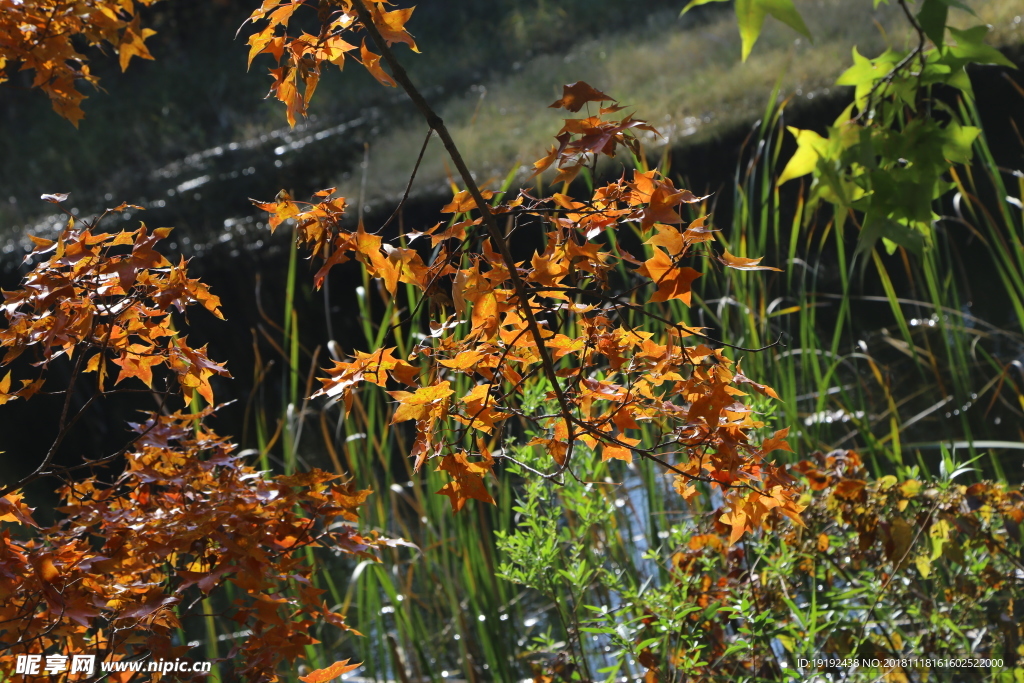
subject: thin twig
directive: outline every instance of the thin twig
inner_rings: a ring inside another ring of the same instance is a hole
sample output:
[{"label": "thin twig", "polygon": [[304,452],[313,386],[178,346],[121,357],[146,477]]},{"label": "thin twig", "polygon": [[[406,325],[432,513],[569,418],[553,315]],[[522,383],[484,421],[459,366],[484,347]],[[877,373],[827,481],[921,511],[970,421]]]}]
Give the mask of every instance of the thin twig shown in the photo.
[{"label": "thin twig", "polygon": [[[900,6],[918,35],[919,40],[917,46],[894,66],[887,75],[875,83],[869,91],[866,100],[866,105],[863,111],[859,112],[856,119],[860,118],[872,109],[871,104],[877,91],[884,85],[890,84],[900,72],[910,64],[914,59],[923,54],[926,41],[926,35],[923,29],[910,10],[905,0],[898,0]],[[922,75],[924,65],[922,62]]]},{"label": "thin twig", "polygon": [[383,231],[399,214],[408,198],[412,186],[430,140],[434,133],[434,129],[428,129],[427,133],[401,200],[391,215],[378,231]]}]

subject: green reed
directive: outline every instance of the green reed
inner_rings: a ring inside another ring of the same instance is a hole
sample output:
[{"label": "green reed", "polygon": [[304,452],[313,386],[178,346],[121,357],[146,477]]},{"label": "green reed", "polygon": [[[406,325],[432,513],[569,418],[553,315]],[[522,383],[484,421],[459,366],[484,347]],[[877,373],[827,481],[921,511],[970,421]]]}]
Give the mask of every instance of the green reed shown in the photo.
[{"label": "green reed", "polygon": [[[900,249],[890,256],[879,248],[868,254],[855,254],[852,245],[859,227],[855,216],[829,215],[819,206],[816,215],[807,215],[803,186],[799,192],[776,186],[786,107],[770,105],[748,138],[734,179],[731,223],[716,226],[719,245],[740,256],[764,256],[764,264],[783,268],[785,273],[723,271],[712,257],[704,260],[703,277],[695,282],[694,309],[676,308],[692,324],[708,325],[724,342],[750,348],[778,344],[760,352],[734,351],[749,376],[774,387],[780,396],[773,422],[791,426],[790,439],[796,453],[854,447],[867,453],[877,473],[902,461],[908,449],[919,463],[923,452],[935,456],[941,443],[960,442],[974,457],[974,443],[993,439],[994,428],[968,411],[977,406],[1001,403],[1019,414],[1021,393],[1008,368],[1024,337],[999,321],[980,320],[968,311],[964,293],[983,288],[988,296],[1001,297],[1021,321],[1024,284],[1021,213],[1016,210],[1024,184],[1016,173],[1016,199],[1005,182],[1008,172],[996,166],[984,135],[976,141],[974,166],[954,169],[957,195],[935,209],[942,218],[931,236],[931,246],[919,257]],[[952,228],[967,228],[985,245],[983,275],[963,270],[958,262],[962,239]],[[989,448],[989,474],[1004,478],[997,450]],[[961,111],[967,121],[980,125],[970,102],[964,102]],[[979,198],[993,195],[1010,199],[991,208]]]}]

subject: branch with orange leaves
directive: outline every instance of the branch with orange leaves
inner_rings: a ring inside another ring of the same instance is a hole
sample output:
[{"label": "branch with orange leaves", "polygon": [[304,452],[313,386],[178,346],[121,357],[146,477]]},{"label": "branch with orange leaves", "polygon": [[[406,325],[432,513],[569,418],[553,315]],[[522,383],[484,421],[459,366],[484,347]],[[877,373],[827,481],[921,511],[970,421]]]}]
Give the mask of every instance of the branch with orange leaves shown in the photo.
[{"label": "branch with orange leaves", "polygon": [[[140,25],[140,17],[133,3],[122,0],[19,0],[0,4],[0,83],[6,81],[10,69],[35,71],[32,87],[40,89],[50,97],[54,111],[77,127],[84,114],[80,105],[86,96],[77,89],[76,82],[84,81],[98,88],[99,79],[89,69],[87,55],[78,51],[77,46],[101,47],[105,44],[110,45],[118,56],[121,70],[125,70],[133,57],[152,59],[144,41],[156,32]],[[159,0],[138,0],[140,4],[148,6]]]},{"label": "branch with orange leaves", "polygon": [[[293,6],[269,1],[253,17],[269,23],[251,43],[253,54],[279,52],[265,38],[289,47],[274,78],[288,77],[308,55],[315,64],[329,60],[324,41],[345,32],[366,31],[361,62],[383,84],[403,87],[452,160],[465,186],[441,212],[453,215],[450,224],[404,234],[401,245],[391,245],[381,231],[367,232],[361,220],[355,230],[342,226],[346,203],[332,188],[316,192],[312,203],[294,201],[286,192],[256,206],[268,212],[271,231],[288,221],[298,241],[324,262],[313,278],[319,289],[331,267],[355,259],[382,285],[381,295],[390,303],[399,295],[399,282],[409,285],[411,312],[380,333],[417,324],[419,308],[426,302],[443,317],[431,317],[423,341],[405,358],[395,357],[396,346],[355,352],[353,361],[335,360],[316,395],[353,404],[355,391],[366,382],[378,386],[397,401],[390,423],[415,422],[416,439],[409,454],[417,471],[430,459],[453,478],[442,491],[459,511],[469,497],[493,503],[482,482],[495,460],[488,450],[514,415],[546,429],[526,445],[544,447],[556,466],[528,471],[558,481],[584,447],[604,459],[649,458],[677,476],[677,488],[687,500],[695,494],[694,482],[721,485],[734,534],[757,525],[766,511],[784,505],[784,515],[798,511],[784,471],[760,457],[785,443],[779,433],[754,447],[747,432],[764,426],[740,399],[748,388],[772,398],[775,392],[746,378],[719,349],[681,345],[682,338],[694,336],[731,347],[663,314],[658,305],[674,300],[690,306],[693,282],[702,274],[683,262],[699,250],[733,270],[767,270],[757,259],[713,252],[710,242],[715,239],[706,215],[686,224],[681,206],[704,201],[654,169],[609,183],[581,202],[561,193],[539,200],[524,192],[505,204],[475,182],[443,121],[411,81],[390,45],[413,40],[403,28],[410,10],[385,11],[381,2],[342,0],[343,15],[325,15],[320,37],[279,35]],[[535,175],[555,166],[556,182],[569,183],[597,156],[614,158],[618,149],[640,150],[637,131],[658,132],[631,114],[609,117],[624,108],[585,82],[569,84],[552,107],[578,112],[593,102],[602,102],[596,114],[566,119],[549,154],[534,164]],[[514,261],[510,237],[525,216],[530,227],[545,229],[545,246],[527,262]],[[612,233],[629,223],[649,248],[647,260],[633,258],[618,245]],[[644,443],[627,433],[644,423],[661,433]],[[429,258],[408,243],[428,236],[432,247]],[[467,394],[455,380],[462,373],[476,378]],[[533,395],[548,407],[540,412],[524,409]],[[632,295],[651,285],[656,290],[643,302]],[[609,279],[617,270],[626,289],[614,289]],[[284,100],[295,112],[298,100],[290,90]],[[500,215],[510,220],[507,234],[497,226]],[[601,235],[607,235],[615,250],[605,251]],[[391,390],[396,382],[412,390]],[[636,313],[646,322],[635,327]]]},{"label": "branch with orange leaves", "polygon": [[426,121],[429,127],[437,133],[482,216],[489,235],[496,245],[506,266],[522,312],[537,346],[544,373],[551,385],[564,420],[568,426],[567,451],[558,471],[563,473],[570,463],[575,441],[572,407],[566,398],[559,382],[552,359],[544,344],[544,339],[530,303],[527,289],[518,274],[515,260],[512,256],[507,243],[484,197],[442,119],[430,106],[412,81],[375,24],[372,16],[362,0],[353,0],[353,4],[362,23],[391,69],[393,78],[405,91]]}]

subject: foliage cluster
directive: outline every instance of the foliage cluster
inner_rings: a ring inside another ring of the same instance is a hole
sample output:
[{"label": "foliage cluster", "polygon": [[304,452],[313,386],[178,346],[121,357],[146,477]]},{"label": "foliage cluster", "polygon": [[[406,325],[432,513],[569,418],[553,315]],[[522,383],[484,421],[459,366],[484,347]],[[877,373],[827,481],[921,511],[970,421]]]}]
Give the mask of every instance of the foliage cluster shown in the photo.
[{"label": "foliage cluster", "polygon": [[[478,185],[446,128],[396,58],[393,45],[418,46],[406,28],[413,11],[362,0],[307,3],[267,0],[251,15],[250,62],[264,53],[274,59],[272,95],[285,105],[290,124],[305,114],[325,68],[355,60],[383,85],[403,87],[428,124],[424,147],[439,137],[459,174],[445,222],[396,236],[342,223],[348,203],[329,188],[300,203],[283,190],[273,202],[257,202],[275,228],[287,226],[319,266],[313,285],[322,287],[334,266],[356,261],[388,311],[369,351],[335,359],[315,396],[336,400],[344,418],[390,396],[387,430],[406,438],[413,473],[429,463],[455,513],[469,502],[496,503],[488,484],[496,470],[525,479],[514,523],[498,533],[502,576],[549,599],[564,638],[536,638],[535,681],[588,681],[625,675],[649,680],[802,678],[801,656],[825,653],[885,658],[921,651],[940,658],[987,653],[1013,667],[1022,635],[1016,619],[1024,496],[999,483],[954,484],[968,470],[947,457],[937,482],[911,467],[871,480],[855,451],[816,452],[789,469],[768,454],[791,451],[788,429],[765,431],[777,392],[747,376],[724,349],[756,354],[776,345],[745,348],[714,339],[689,321],[695,282],[711,269],[775,270],[718,238],[703,198],[675,186],[666,169],[646,169],[636,131],[657,131],[582,80],[567,86],[551,107],[588,115],[565,119],[548,154],[534,164],[535,176],[554,168],[559,191],[546,198]],[[123,205],[91,221],[70,221],[56,241],[36,239],[35,263],[18,291],[5,292],[1,403],[49,392],[64,399],[52,446],[34,473],[2,491],[2,663],[28,652],[93,652],[106,659],[176,657],[188,650],[181,628],[190,615],[212,620],[215,590],[222,613],[249,631],[227,657],[241,659],[234,676],[277,681],[282,662],[329,663],[311,632],[328,624],[343,629],[348,598],[329,608],[313,549],[322,547],[372,563],[390,542],[352,527],[370,493],[319,470],[294,475],[294,451],[283,476],[255,470],[203,421],[215,410],[212,377],[228,372],[180,334],[188,306],[219,315],[218,297],[153,248],[168,230],[100,232],[100,221]],[[880,236],[888,249],[927,253],[934,201],[946,193],[955,163],[966,164],[982,131],[926,88],[952,84],[969,102],[968,63],[1000,63],[978,30],[945,34],[948,0],[923,0],[916,16],[899,0],[921,37],[917,49],[859,62],[843,79],[857,82],[857,99],[827,139],[797,130],[799,148],[779,182],[815,172],[811,197],[836,204],[836,232],[849,217],[861,224],[861,250],[872,252]],[[69,467],[53,458],[88,404],[124,391],[153,396],[158,409],[144,414],[123,450]],[[73,121],[80,114],[66,79],[89,72],[49,39],[19,51],[16,59],[44,76],[58,62],[77,71],[37,82]],[[790,0],[737,0],[745,57],[768,14],[806,31]],[[147,34],[134,21],[131,1],[100,11],[115,27],[96,38],[118,46],[125,67]],[[60,520],[42,529],[24,502],[23,486],[43,477],[62,481]],[[42,26],[74,14],[60,40],[89,30],[89,14],[28,2]],[[598,185],[597,159],[629,156],[639,169]],[[645,548],[622,540],[640,503],[648,507]],[[930,675],[901,664],[867,667],[866,675],[902,680]],[[645,495],[613,498],[592,491],[630,490],[633,470],[650,479]],[[325,682],[356,667],[341,659],[302,678]],[[44,374],[61,363],[70,380],[54,391]],[[107,484],[91,470],[122,461],[125,469]],[[294,315],[287,314],[293,381],[297,374]],[[531,259],[516,260],[512,240],[538,246]],[[298,29],[298,11],[309,12],[314,32]],[[666,473],[682,506],[656,483]],[[886,194],[903,182],[925,190]],[[1007,279],[1019,263],[1002,261]]]},{"label": "foliage cluster", "polygon": [[[249,636],[237,648],[237,675],[259,680],[273,679],[279,663],[304,655],[318,624],[347,628],[342,616],[329,609],[310,580],[309,551],[318,546],[369,558],[378,539],[360,536],[350,524],[369,493],[335,481],[340,477],[317,470],[292,476],[266,477],[245,464],[235,445],[203,424],[214,408],[197,409],[202,400],[214,404],[210,377],[228,373],[176,329],[174,317],[197,305],[220,317],[219,302],[199,280],[188,278],[185,262],[173,265],[154,248],[170,229],[101,232],[100,220],[129,207],[122,205],[83,225],[71,217],[58,240],[36,239],[36,249],[27,259],[40,259],[26,276],[21,289],[4,293],[3,365],[11,368],[0,382],[0,402],[29,399],[44,392],[63,398],[61,411],[52,421],[53,443],[33,473],[2,489],[2,519],[0,636],[5,646],[0,662],[11,671],[17,655],[37,653],[92,653],[102,661],[181,657],[189,649],[180,637],[182,621],[210,608],[205,596],[220,589],[231,592],[233,619],[249,626]],[[92,403],[125,392],[154,397],[158,410],[145,412],[121,451],[73,465],[60,464],[54,459],[63,441]],[[61,480],[59,518],[52,526],[37,525],[20,489],[41,477]],[[62,363],[70,376],[65,387],[46,386],[47,374]],[[109,484],[96,470],[112,463],[124,470]],[[13,369],[33,373],[12,390]],[[130,388],[121,383],[131,378],[146,387]],[[120,370],[111,383],[111,366]],[[67,197],[49,195],[56,204]]]},{"label": "foliage cluster", "polygon": [[[1024,514],[1020,491],[994,483],[956,484],[970,468],[947,470],[945,480],[923,482],[916,467],[873,480],[854,451],[816,452],[794,467],[808,482],[804,526],[788,525],[775,534],[758,535],[739,544],[729,544],[710,522],[707,509],[660,508],[648,497],[664,491],[642,487],[616,495],[611,485],[592,484],[609,493],[598,497],[581,487],[558,490],[546,482],[531,480],[515,510],[522,518],[515,532],[498,537],[506,559],[500,570],[505,578],[532,589],[552,605],[553,625],[530,642],[536,681],[642,679],[647,680],[805,680],[815,674],[852,675],[855,680],[1013,680],[1020,670],[1019,590],[1017,583],[1022,545],[1017,522]],[[941,660],[972,659],[988,662],[981,672],[944,664]],[[858,659],[866,663],[854,670],[840,664],[807,664],[815,658],[837,661]],[[597,483],[609,472],[595,462],[586,475]],[[630,544],[639,527],[646,542]]]},{"label": "foliage cluster", "polygon": [[[3,17],[0,27],[0,84],[9,79],[8,69],[32,70],[34,74],[32,85],[47,93],[56,112],[77,126],[84,113],[79,105],[85,97],[78,88],[77,79],[96,87],[98,80],[89,69],[87,57],[76,48],[75,41],[83,41],[89,46],[110,45],[118,55],[122,72],[133,58],[153,59],[144,43],[155,31],[141,27],[134,0],[86,0],[82,2],[5,0],[0,6]],[[139,0],[139,5],[148,6],[157,0]]]}]

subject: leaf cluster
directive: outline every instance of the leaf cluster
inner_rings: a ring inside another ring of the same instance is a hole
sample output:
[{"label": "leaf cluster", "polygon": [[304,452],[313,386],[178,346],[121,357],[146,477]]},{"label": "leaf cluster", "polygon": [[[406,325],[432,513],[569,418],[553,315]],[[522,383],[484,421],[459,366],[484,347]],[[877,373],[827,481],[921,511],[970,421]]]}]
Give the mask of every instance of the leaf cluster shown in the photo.
[{"label": "leaf cluster", "polygon": [[212,411],[149,415],[133,428],[139,434],[126,458],[126,470],[109,486],[90,478],[63,487],[62,520],[50,527],[39,527],[19,494],[2,498],[0,522],[19,527],[17,536],[7,527],[0,536],[4,573],[0,581],[0,638],[7,644],[0,661],[11,668],[18,653],[90,652],[103,661],[166,659],[185,657],[191,648],[175,634],[206,596],[232,586],[234,599],[224,606],[224,615],[251,631],[226,653],[238,676],[253,680],[275,680],[278,665],[305,655],[305,647],[318,642],[311,633],[325,623],[347,630],[342,615],[330,610],[313,582],[303,549],[327,546],[362,557],[371,557],[375,539],[361,537],[349,523],[369,493],[335,481],[339,477],[315,470],[306,474],[268,478],[246,465],[233,444],[196,423]]},{"label": "leaf cluster", "polygon": [[80,105],[85,96],[75,82],[81,80],[97,88],[99,80],[89,69],[88,58],[76,46],[76,42],[91,47],[110,45],[118,56],[122,71],[126,70],[132,58],[153,59],[144,42],[156,32],[143,26],[135,4],[149,6],[158,0],[29,0],[3,0],[0,4],[0,84],[10,79],[10,72],[17,70],[33,70],[32,87],[38,88],[48,95],[55,112],[77,126],[84,114]]},{"label": "leaf cluster", "polygon": [[[356,532],[357,510],[370,494],[321,471],[274,477],[248,466],[234,443],[214,433],[205,422],[214,411],[211,377],[229,374],[201,348],[192,348],[180,330],[187,308],[198,306],[221,318],[220,301],[201,281],[188,277],[186,261],[173,265],[155,247],[170,229],[102,231],[100,221],[129,207],[123,204],[90,221],[70,220],[55,240],[33,238],[35,249],[26,259],[36,261],[17,289],[4,293],[1,366],[12,366],[0,383],[0,403],[29,399],[43,391],[63,398],[52,445],[32,473],[0,491],[0,665],[13,667],[16,656],[33,653],[93,653],[102,661],[176,659],[189,651],[181,629],[185,621],[211,608],[210,594],[231,595],[219,609],[249,633],[227,653],[239,678],[276,681],[278,665],[306,655],[306,647],[318,643],[312,632],[327,625],[348,630],[342,615],[328,608],[315,584],[308,554],[318,547],[371,560],[379,539]],[[122,450],[74,465],[57,464],[55,456],[75,424],[95,402],[126,391],[155,399],[158,411],[144,411]],[[42,477],[61,480],[59,518],[48,527],[35,522],[22,488]],[[66,386],[46,385],[48,372],[61,363],[69,369]],[[98,469],[113,464],[124,468],[107,484]],[[12,371],[33,373],[12,388]],[[48,195],[43,198],[58,204],[65,195]]]},{"label": "leaf cluster", "polygon": [[[704,516],[672,507],[664,512],[673,520],[657,535],[653,519],[636,548],[621,536],[634,533],[638,491],[609,486],[607,499],[580,485],[561,490],[537,479],[527,485],[516,508],[521,520],[514,531],[498,538],[505,559],[501,575],[544,596],[550,631],[534,638],[531,654],[537,682],[602,680],[620,675],[647,680],[803,680],[816,675],[847,675],[852,680],[954,680],[979,673],[945,667],[937,660],[963,658],[1002,661],[986,674],[1007,681],[1020,672],[1020,521],[1024,520],[1024,490],[990,482],[961,485],[953,481],[971,468],[945,469],[945,478],[928,478],[913,468],[873,479],[855,451],[816,452],[794,468],[805,482],[803,526],[785,522],[770,533],[750,533],[741,544],[729,545]],[[876,661],[857,668],[807,665],[812,652],[819,659]],[[589,469],[589,478],[600,479],[608,470]],[[976,624],[991,624],[991,628],[967,628]]]},{"label": "leaf cluster", "polygon": [[[1014,65],[984,41],[989,28],[981,25],[963,31],[946,25],[949,6],[964,7],[945,0],[923,0],[915,17],[906,0],[899,0],[918,36],[918,43],[909,51],[890,48],[874,59],[865,57],[853,48],[853,65],[838,78],[837,85],[854,87],[854,100],[823,136],[813,131],[790,128],[799,148],[789,161],[778,183],[812,174],[810,208],[823,200],[834,205],[837,221],[843,223],[849,215],[858,219],[860,231],[858,251],[869,252],[880,239],[891,254],[899,245],[920,255],[931,244],[932,226],[938,218],[931,206],[955,187],[949,176],[953,164],[969,164],[980,128],[965,124],[963,112],[950,103],[951,95],[974,100],[966,68],[971,65]],[[953,41],[945,40],[947,31]]]}]

